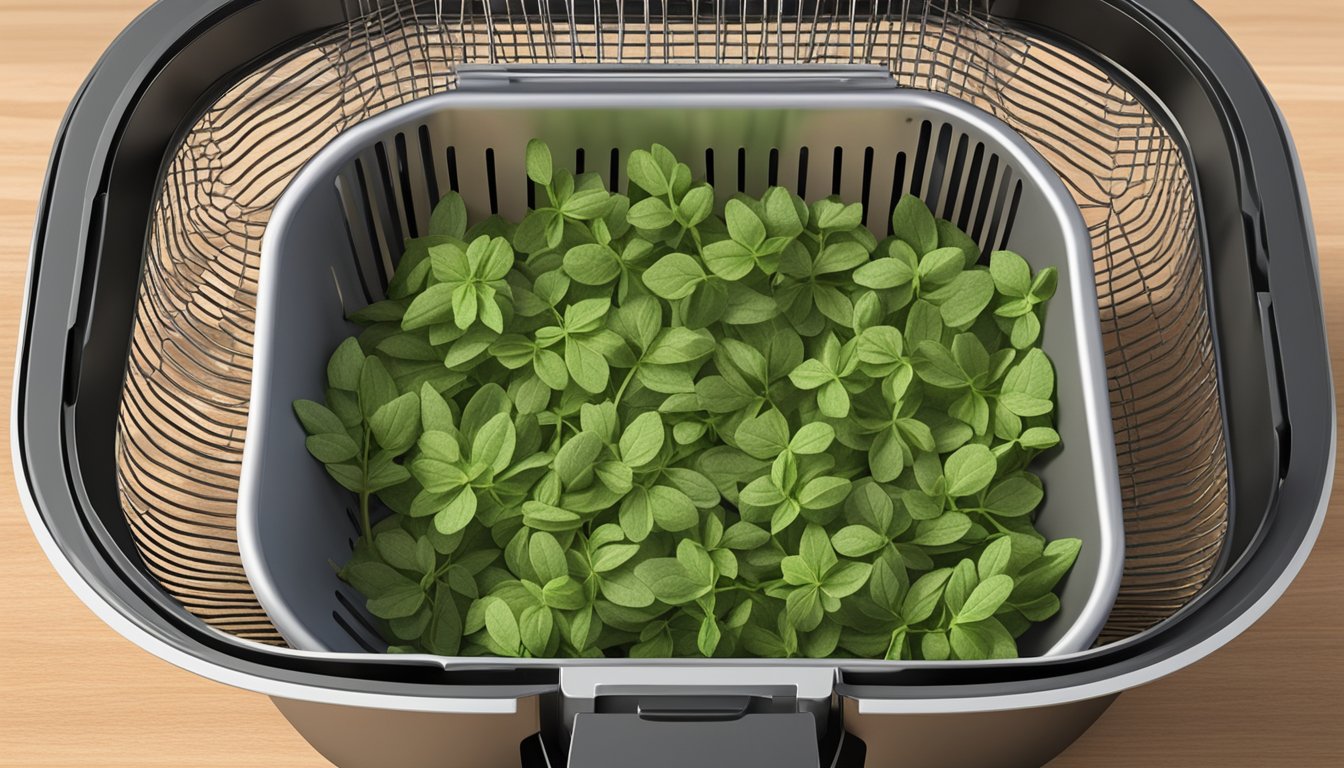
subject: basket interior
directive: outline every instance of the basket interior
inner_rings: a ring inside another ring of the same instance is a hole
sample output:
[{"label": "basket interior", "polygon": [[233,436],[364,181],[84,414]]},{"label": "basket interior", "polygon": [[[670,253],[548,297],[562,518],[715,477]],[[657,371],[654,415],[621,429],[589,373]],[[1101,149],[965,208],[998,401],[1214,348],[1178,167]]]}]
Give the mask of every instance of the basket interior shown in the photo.
[{"label": "basket interior", "polygon": [[[1049,539],[1076,537],[1087,542],[1061,592],[1061,613],[1024,634],[1019,647],[1024,658],[1086,650],[1100,630],[1116,591],[1122,538],[1113,450],[1088,451],[1112,440],[1104,392],[1091,255],[1077,208],[1048,167],[1005,128],[959,101],[932,94],[896,90],[880,71],[881,90],[856,85],[846,70],[832,70],[806,92],[760,93],[760,72],[742,73],[742,80],[706,95],[704,85],[646,94],[632,87],[615,100],[572,84],[573,93],[468,89],[401,108],[362,125],[325,150],[292,182],[266,232],[249,434],[238,515],[243,558],[250,582],[281,633],[297,649],[348,652],[373,651],[384,645],[362,597],[334,573],[329,563],[347,561],[359,532],[351,500],[306,453],[302,428],[289,416],[293,400],[322,398],[326,357],[352,330],[343,318],[383,297],[405,239],[423,234],[442,189],[459,188],[475,222],[495,212],[520,218],[540,192],[527,180],[522,151],[530,137],[547,139],[553,151],[620,188],[626,154],[654,138],[691,163],[693,176],[715,178],[724,203],[734,190],[760,196],[769,186],[782,186],[813,202],[835,193],[867,204],[870,229],[879,237],[889,234],[892,209],[903,194],[914,194],[973,234],[984,252],[1006,248],[1033,255],[1036,268],[1055,267],[1061,284],[1044,323],[1044,341],[1057,370],[1060,435],[1071,450],[1055,452],[1036,467],[1049,492],[1036,524]],[[554,90],[557,70],[536,73]],[[634,76],[645,91],[654,85],[641,73]]]},{"label": "basket interior", "polygon": [[[945,93],[989,111],[1023,135],[1060,174],[1082,211],[1091,232],[1126,525],[1126,576],[1102,641],[1131,637],[1178,612],[1215,576],[1229,528],[1229,473],[1195,193],[1179,144],[1139,96],[1099,65],[970,8],[905,13],[893,3],[855,15],[831,2],[727,13],[718,6],[680,12],[576,11],[570,6],[527,6],[512,1],[464,4],[450,13],[441,5],[400,2],[358,4],[345,23],[257,62],[203,110],[168,161],[153,213],[117,430],[117,468],[122,507],[146,567],[188,610],[224,632],[263,642],[281,641],[250,590],[239,561],[233,521],[248,409],[260,244],[274,204],[294,174],[340,130],[397,105],[457,87],[459,65],[470,63],[632,63],[771,64],[866,63],[886,67],[898,85]],[[985,211],[966,206],[986,243],[1002,237],[1013,216],[999,195]],[[864,158],[841,158],[840,193],[857,200],[863,193],[844,185],[863,178]],[[975,150],[930,124],[929,142],[955,160]],[[713,157],[714,173],[733,173],[745,162],[771,162],[755,157]]]}]

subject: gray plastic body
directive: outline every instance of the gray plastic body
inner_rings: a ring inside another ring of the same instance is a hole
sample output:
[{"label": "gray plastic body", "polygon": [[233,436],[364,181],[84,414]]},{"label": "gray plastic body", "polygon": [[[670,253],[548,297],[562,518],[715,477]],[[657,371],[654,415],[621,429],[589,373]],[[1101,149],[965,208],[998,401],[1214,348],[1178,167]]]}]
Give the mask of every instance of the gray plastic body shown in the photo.
[{"label": "gray plastic body", "polygon": [[[933,94],[892,89],[795,89],[791,92],[747,92],[728,83],[693,93],[651,86],[638,93],[520,93],[514,88],[473,88],[424,99],[357,126],[327,146],[294,181],[275,211],[263,245],[251,409],[242,476],[238,524],[240,548],[251,585],[278,629],[296,649],[345,652],[382,649],[357,593],[337,578],[329,564],[347,559],[356,533],[346,514],[354,502],[303,449],[304,434],[290,407],[295,398],[322,398],[324,365],[332,348],[357,329],[342,318],[380,296],[382,281],[394,270],[402,238],[423,230],[436,194],[456,181],[475,220],[493,210],[517,218],[527,207],[522,147],[533,137],[545,138],[561,161],[582,152],[589,170],[621,173],[626,152],[657,140],[690,161],[696,176],[713,173],[723,191],[735,175],[749,191],[764,189],[770,178],[812,200],[837,192],[846,200],[865,200],[874,214],[868,225],[885,235],[884,219],[900,192],[911,191],[971,232],[989,250],[1008,247],[1027,255],[1035,267],[1056,266],[1061,286],[1045,319],[1043,343],[1057,366],[1060,450],[1038,467],[1048,493],[1037,524],[1048,537],[1078,537],[1085,542],[1077,564],[1062,586],[1060,614],[1022,637],[1023,657],[1082,652],[1096,639],[1118,590],[1123,556],[1123,526],[1089,239],[1078,209],[1045,161],[1000,121],[963,102]],[[640,665],[685,675],[692,665],[722,684],[732,684],[731,668],[892,668],[895,662],[779,660],[650,660]],[[555,660],[471,658],[457,662],[469,666],[558,665]],[[947,153],[965,135],[984,162],[953,163]],[[622,660],[564,660],[562,668],[609,666]],[[425,657],[405,656],[404,663],[425,663]]]}]

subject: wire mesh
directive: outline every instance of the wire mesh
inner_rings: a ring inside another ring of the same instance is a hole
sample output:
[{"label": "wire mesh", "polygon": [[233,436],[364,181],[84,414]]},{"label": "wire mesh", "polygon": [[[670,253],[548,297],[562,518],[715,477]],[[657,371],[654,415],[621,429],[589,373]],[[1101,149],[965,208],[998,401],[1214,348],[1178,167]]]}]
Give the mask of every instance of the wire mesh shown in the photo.
[{"label": "wire mesh", "polygon": [[974,0],[951,1],[936,9],[912,0],[631,2],[556,0],[467,1],[347,0],[348,22],[257,65],[204,111],[171,157],[152,221],[118,429],[118,472],[123,506],[148,568],[189,611],[222,630],[263,642],[280,642],[250,590],[238,556],[233,519],[247,417],[260,243],[273,206],[295,172],[342,129],[390,108],[456,87],[456,66],[463,63],[879,64],[887,67],[900,86],[948,93],[998,116],[1030,141],[1060,174],[1081,208],[1092,236],[1126,526],[1125,578],[1101,643],[1132,636],[1172,615],[1194,597],[1213,574],[1229,526],[1228,474],[1194,191],[1180,148],[1153,113],[1132,93],[1092,62],[993,18]]}]

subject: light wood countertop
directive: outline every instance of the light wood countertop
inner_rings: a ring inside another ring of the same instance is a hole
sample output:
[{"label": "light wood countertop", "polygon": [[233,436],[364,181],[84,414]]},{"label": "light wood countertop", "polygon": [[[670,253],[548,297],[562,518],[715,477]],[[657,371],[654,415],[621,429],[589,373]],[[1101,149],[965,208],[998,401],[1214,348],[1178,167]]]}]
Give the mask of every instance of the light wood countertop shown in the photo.
[{"label": "light wood countertop", "polygon": [[[29,531],[12,482],[0,482],[0,586],[6,596],[0,615],[0,767],[314,767],[327,765],[284,721],[266,698],[199,679],[140,650],[105,626],[74,597],[51,568]],[[1344,524],[1331,520],[1305,569],[1281,602],[1249,632],[1207,660],[1150,686],[1125,694],[1093,730],[1053,765],[1059,768],[1122,766],[1253,767],[1285,765],[1304,768],[1344,766]],[[0,399],[8,416],[14,347],[34,212],[56,127],[76,89],[112,37],[147,4],[147,0],[0,0],[0,361]],[[1329,329],[1338,373],[1344,367],[1344,192],[1344,4],[1337,0],[1204,0],[1204,4],[1242,46],[1281,105],[1296,135],[1315,212]],[[10,467],[8,439],[0,441],[4,467]]]}]

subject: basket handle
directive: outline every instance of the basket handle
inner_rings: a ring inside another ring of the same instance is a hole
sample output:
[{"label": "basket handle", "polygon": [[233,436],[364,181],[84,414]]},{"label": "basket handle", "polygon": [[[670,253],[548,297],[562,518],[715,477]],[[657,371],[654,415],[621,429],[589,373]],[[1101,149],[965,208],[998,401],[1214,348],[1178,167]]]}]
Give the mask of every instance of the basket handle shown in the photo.
[{"label": "basket handle", "polygon": [[749,695],[706,698],[650,697],[641,700],[633,713],[581,713],[575,716],[567,755],[539,733],[523,742],[520,749],[521,768],[627,768],[636,764],[645,768],[734,768],[759,765],[774,768],[863,768],[867,750],[861,739],[843,731],[824,745],[817,741],[814,716],[804,713],[755,713]]},{"label": "basket handle", "polygon": [[563,92],[568,91],[629,93],[633,87],[640,91],[693,92],[701,93],[780,90],[795,93],[800,91],[871,90],[893,90],[896,85],[887,67],[871,65],[630,65],[619,64],[500,65],[458,65],[458,91],[479,91]]}]

